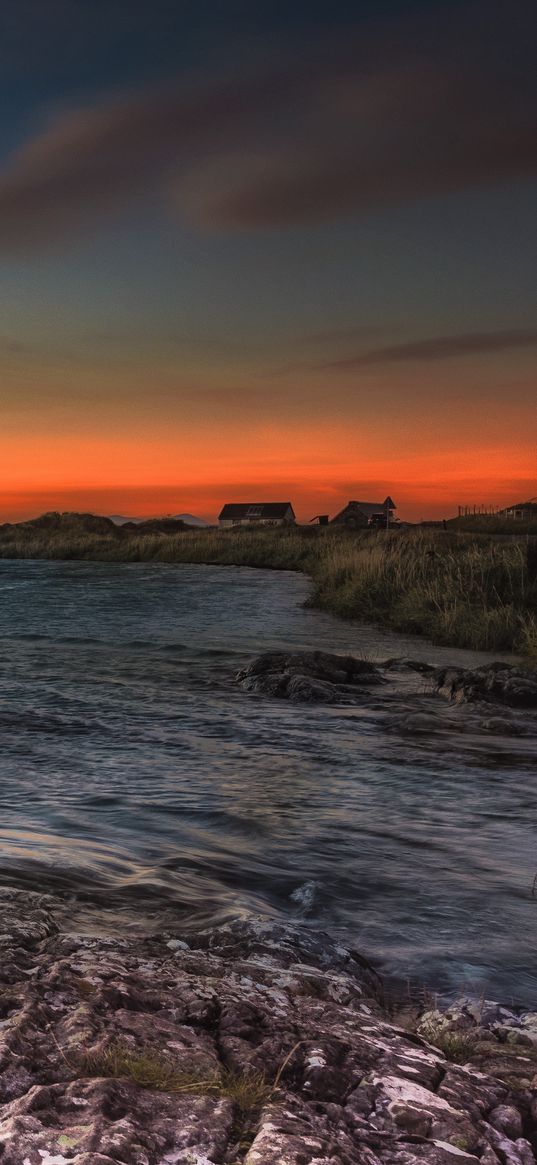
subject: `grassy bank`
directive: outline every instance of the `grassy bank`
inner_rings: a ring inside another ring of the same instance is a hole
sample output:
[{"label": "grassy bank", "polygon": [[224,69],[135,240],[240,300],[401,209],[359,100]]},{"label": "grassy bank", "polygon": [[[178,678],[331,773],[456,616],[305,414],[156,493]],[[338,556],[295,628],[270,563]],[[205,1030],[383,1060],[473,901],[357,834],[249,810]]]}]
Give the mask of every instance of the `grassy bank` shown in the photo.
[{"label": "grassy bank", "polygon": [[502,518],[498,516],[476,515],[469,515],[449,520],[447,524],[450,530],[469,533],[480,533],[492,536],[498,535],[518,538],[526,535],[537,536],[537,518],[524,521],[510,518]]},{"label": "grassy bank", "polygon": [[175,534],[146,534],[110,529],[97,533],[73,520],[54,529],[40,529],[29,524],[0,528],[0,557],[222,564],[303,571],[314,581],[310,604],[344,618],[363,619],[394,630],[425,635],[440,644],[488,650],[514,650],[537,657],[537,579],[529,577],[525,542],[496,542],[488,537],[420,531],[394,532],[352,532],[339,528],[228,530],[191,530]]}]

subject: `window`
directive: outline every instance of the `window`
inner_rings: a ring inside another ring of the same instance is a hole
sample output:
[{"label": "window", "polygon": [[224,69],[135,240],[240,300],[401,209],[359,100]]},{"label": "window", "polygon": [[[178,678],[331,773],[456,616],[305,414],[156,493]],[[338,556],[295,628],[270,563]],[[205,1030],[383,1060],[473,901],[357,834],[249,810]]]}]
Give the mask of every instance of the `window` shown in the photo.
[{"label": "window", "polygon": [[250,505],[247,511],[247,518],[256,518],[261,517],[263,508],[261,505]]}]

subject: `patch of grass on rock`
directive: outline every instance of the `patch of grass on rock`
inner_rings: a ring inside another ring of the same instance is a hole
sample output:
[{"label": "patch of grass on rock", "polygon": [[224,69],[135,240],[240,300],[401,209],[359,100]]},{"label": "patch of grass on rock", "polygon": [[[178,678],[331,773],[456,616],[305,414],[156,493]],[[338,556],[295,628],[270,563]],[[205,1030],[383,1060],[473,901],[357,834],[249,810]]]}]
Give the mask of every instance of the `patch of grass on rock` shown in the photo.
[{"label": "patch of grass on rock", "polygon": [[480,1040],[477,1034],[471,1031],[451,1030],[448,1025],[439,1021],[432,1019],[425,1023],[421,1023],[419,1029],[421,1035],[435,1047],[439,1049],[447,1059],[454,1063],[463,1064],[473,1059],[480,1048]]},{"label": "patch of grass on rock", "polygon": [[228,1069],[207,1073],[195,1068],[183,1067],[168,1058],[165,1053],[150,1049],[132,1049],[121,1043],[114,1043],[102,1052],[85,1055],[79,1068],[88,1076],[113,1078],[129,1080],[141,1088],[177,1094],[211,1096],[230,1099],[234,1110],[232,1137],[241,1152],[249,1147],[254,1138],[256,1124],[264,1104],[270,1099],[275,1086],[268,1083],[263,1073],[254,1069],[235,1071]]},{"label": "patch of grass on rock", "polygon": [[246,1114],[261,1107],[273,1090],[262,1072],[249,1068],[241,1072],[225,1069],[219,1072],[208,1073],[196,1068],[183,1067],[167,1057],[165,1053],[149,1049],[132,1049],[121,1043],[114,1043],[102,1052],[86,1054],[80,1066],[85,1075],[129,1080],[142,1088],[174,1093],[192,1093],[229,1098],[240,1113]]}]

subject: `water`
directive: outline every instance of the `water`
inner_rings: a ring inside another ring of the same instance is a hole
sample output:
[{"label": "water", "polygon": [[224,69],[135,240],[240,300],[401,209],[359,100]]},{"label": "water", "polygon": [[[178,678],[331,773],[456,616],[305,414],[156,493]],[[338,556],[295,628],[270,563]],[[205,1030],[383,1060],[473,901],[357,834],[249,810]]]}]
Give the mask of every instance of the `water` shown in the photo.
[{"label": "water", "polygon": [[445,649],[351,624],[302,608],[309,584],[302,576],[244,569],[180,565],[6,562],[0,563],[0,876],[5,883],[68,891],[80,927],[189,927],[257,913],[328,929],[375,959],[386,972],[445,990],[464,989],[537,1005],[536,903],[530,891],[537,864],[537,796],[535,740],[444,730],[450,708],[426,693],[421,678],[411,690],[401,677],[398,707],[435,709],[440,730],[414,737],[390,729],[390,711],[382,688],[368,707],[309,707],[245,694],[232,683],[235,671],[256,653],[273,647],[322,648],[381,659],[398,654],[470,665],[488,657]]}]

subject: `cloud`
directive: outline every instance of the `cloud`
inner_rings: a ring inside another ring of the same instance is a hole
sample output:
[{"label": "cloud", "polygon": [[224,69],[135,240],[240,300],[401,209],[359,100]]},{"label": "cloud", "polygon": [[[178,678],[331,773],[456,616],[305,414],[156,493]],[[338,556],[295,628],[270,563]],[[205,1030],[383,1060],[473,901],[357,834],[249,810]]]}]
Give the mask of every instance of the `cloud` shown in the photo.
[{"label": "cloud", "polygon": [[291,118],[276,140],[259,141],[254,151],[223,152],[193,173],[186,188],[193,216],[219,228],[257,229],[314,223],[371,212],[386,206],[537,175],[537,78],[528,45],[535,42],[537,11],[524,0],[517,0],[506,15],[504,4],[471,4],[456,8],[436,21],[384,29],[384,35],[350,42],[338,55],[332,51],[312,69],[307,108],[298,122]]},{"label": "cloud", "polygon": [[317,369],[349,370],[366,367],[410,361],[424,362],[476,355],[484,355],[519,349],[537,347],[537,329],[518,330],[514,329],[494,332],[477,332],[435,337],[403,344],[387,346],[337,360],[316,365]]},{"label": "cloud", "polygon": [[513,0],[507,13],[501,0],[480,1],[447,9],[444,14],[371,30],[303,52],[302,58],[275,62],[231,79],[185,80],[113,99],[60,116],[10,158],[0,172],[0,248],[4,253],[32,250],[93,230],[96,224],[155,194],[195,221],[220,229],[257,229],[315,222],[369,212],[380,206],[537,174],[537,81],[532,59],[536,19],[535,7],[526,0]]},{"label": "cloud", "polygon": [[[213,83],[175,83],[136,95],[129,95],[60,116],[38,136],[20,149],[0,172],[0,248],[7,252],[31,249],[91,228],[96,223],[156,191],[164,192],[167,183],[226,141],[245,141],[253,120],[258,133],[267,112],[271,114],[298,86],[291,70]],[[271,90],[276,83],[278,92],[277,100]]]}]

